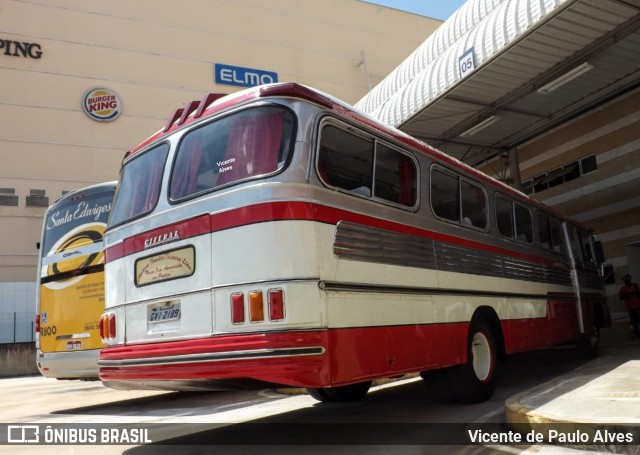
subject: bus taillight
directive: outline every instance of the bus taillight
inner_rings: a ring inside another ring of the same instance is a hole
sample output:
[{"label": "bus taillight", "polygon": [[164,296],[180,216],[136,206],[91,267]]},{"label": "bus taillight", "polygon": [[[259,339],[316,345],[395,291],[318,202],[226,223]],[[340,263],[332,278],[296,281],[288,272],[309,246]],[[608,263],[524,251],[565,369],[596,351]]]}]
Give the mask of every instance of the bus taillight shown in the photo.
[{"label": "bus taillight", "polygon": [[249,299],[250,321],[253,322],[260,322],[264,321],[264,308],[263,295],[262,291],[251,291],[249,294]]},{"label": "bus taillight", "polygon": [[269,319],[272,321],[284,320],[284,293],[282,289],[271,289],[268,291]]},{"label": "bus taillight", "polygon": [[37,314],[35,318],[35,327],[34,332],[37,333],[35,334],[40,333],[40,328],[41,318],[40,314]]},{"label": "bus taillight", "polygon": [[238,292],[231,295],[231,318],[233,324],[241,324],[245,322],[244,294]]},{"label": "bus taillight", "polygon": [[[267,302],[264,301],[264,292],[261,290],[256,290],[249,292],[248,296],[249,316],[250,323],[259,323],[265,321],[265,302],[267,306],[267,312],[269,321],[281,321],[285,319],[285,313],[284,290],[280,288],[275,288],[267,290]],[[231,313],[231,322],[234,324],[242,324],[246,322],[245,294],[241,292],[236,292],[230,295]]]},{"label": "bus taillight", "polygon": [[100,325],[100,336],[104,342],[115,339],[116,337],[116,315],[113,313],[101,316]]},{"label": "bus taillight", "polygon": [[116,338],[116,317],[113,313],[109,315],[108,320],[108,329],[109,327],[108,334],[109,338],[114,339]]}]

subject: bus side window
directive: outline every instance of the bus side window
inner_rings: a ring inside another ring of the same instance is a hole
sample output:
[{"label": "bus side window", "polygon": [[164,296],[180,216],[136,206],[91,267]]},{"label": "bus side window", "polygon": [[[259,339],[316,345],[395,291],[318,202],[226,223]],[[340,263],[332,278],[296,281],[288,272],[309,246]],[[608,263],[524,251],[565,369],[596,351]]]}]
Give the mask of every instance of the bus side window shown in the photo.
[{"label": "bus side window", "polygon": [[375,167],[375,197],[383,199],[391,202],[409,206],[414,206],[416,200],[417,174],[414,162],[407,156],[387,146],[378,143],[376,144]]},{"label": "bus side window", "polygon": [[459,199],[460,201],[458,178],[436,169],[432,169],[431,174],[431,202],[434,213],[439,217],[449,221],[459,222]]},{"label": "bus side window", "polygon": [[496,218],[498,230],[503,237],[514,238],[513,211],[512,202],[502,197],[496,197],[495,202]]},{"label": "bus side window", "polygon": [[562,237],[562,224],[558,219],[550,218],[550,229],[552,250],[557,253],[564,253],[565,249]]},{"label": "bus side window", "polygon": [[374,146],[373,141],[361,137],[331,125],[325,125],[321,131],[318,161],[318,171],[321,179],[329,185],[366,196],[371,196],[371,190],[373,186],[373,166]]},{"label": "bus side window", "polygon": [[509,199],[500,196],[496,196],[496,215],[499,232],[502,236],[517,240],[521,242],[529,243],[533,243],[533,223],[531,211],[526,207]]},{"label": "bus side window", "polygon": [[514,212],[515,216],[516,236],[517,240],[528,243],[533,243],[533,228],[531,211],[527,208],[519,204],[515,203],[515,208]]},{"label": "bus side window", "polygon": [[461,202],[462,220],[463,224],[483,229],[487,228],[486,205],[486,195],[482,188],[474,184],[461,179],[460,184]]},{"label": "bus side window", "polygon": [[487,228],[486,203],[486,195],[482,187],[464,179],[457,175],[433,168],[431,174],[431,202],[434,213],[441,218],[461,224],[465,226],[483,229]]},{"label": "bus side window", "polygon": [[538,232],[540,242],[543,249],[548,250],[552,250],[552,243],[550,225],[550,221],[549,217],[539,212],[536,213]]}]

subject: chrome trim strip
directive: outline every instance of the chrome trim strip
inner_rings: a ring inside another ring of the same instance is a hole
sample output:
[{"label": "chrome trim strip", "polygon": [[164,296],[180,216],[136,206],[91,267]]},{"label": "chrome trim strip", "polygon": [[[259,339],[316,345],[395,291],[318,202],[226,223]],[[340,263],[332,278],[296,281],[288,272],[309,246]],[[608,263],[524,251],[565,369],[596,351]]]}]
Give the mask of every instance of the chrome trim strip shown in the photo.
[{"label": "chrome trim strip", "polygon": [[315,347],[307,347],[268,349],[263,349],[239,351],[232,351],[213,353],[189,354],[185,355],[142,358],[118,360],[99,360],[98,365],[101,367],[129,367],[166,365],[186,363],[197,363],[214,362],[236,360],[259,359],[321,355],[325,353],[325,349],[320,346]]},{"label": "chrome trim strip", "polygon": [[559,300],[575,300],[575,297],[565,296],[550,296],[546,294],[534,294],[503,292],[479,291],[455,289],[433,288],[402,287],[379,285],[365,285],[361,284],[321,281],[319,284],[320,288],[326,291],[337,292],[364,293],[397,294],[422,295],[451,295],[460,296],[483,297],[516,298],[522,298],[540,300],[546,300],[550,299]]}]

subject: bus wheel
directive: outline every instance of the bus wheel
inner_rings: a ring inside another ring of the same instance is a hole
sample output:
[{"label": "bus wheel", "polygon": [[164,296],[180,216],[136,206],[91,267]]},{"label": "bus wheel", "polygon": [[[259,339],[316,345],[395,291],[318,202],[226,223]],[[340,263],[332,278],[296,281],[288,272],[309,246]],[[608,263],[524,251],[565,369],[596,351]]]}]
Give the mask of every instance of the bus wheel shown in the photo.
[{"label": "bus wheel", "polygon": [[344,386],[319,388],[311,388],[307,389],[308,393],[315,399],[322,402],[330,402],[334,403],[343,402],[354,402],[364,399],[371,385],[371,381],[368,381],[360,383]]},{"label": "bus wheel", "polygon": [[489,326],[482,318],[474,318],[471,323],[468,336],[468,359],[466,364],[455,367],[449,370],[454,396],[461,401],[471,403],[478,403],[488,400],[492,396],[495,386],[496,349],[493,335]]}]

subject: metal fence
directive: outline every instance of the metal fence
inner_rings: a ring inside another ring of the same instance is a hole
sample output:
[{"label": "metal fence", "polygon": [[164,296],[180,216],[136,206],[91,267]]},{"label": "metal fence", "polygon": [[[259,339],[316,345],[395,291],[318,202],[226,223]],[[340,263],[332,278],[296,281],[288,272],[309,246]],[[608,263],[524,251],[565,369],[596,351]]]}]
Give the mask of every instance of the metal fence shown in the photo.
[{"label": "metal fence", "polygon": [[31,342],[35,341],[34,326],[34,314],[27,312],[4,312],[0,314],[0,344],[9,344]]}]

